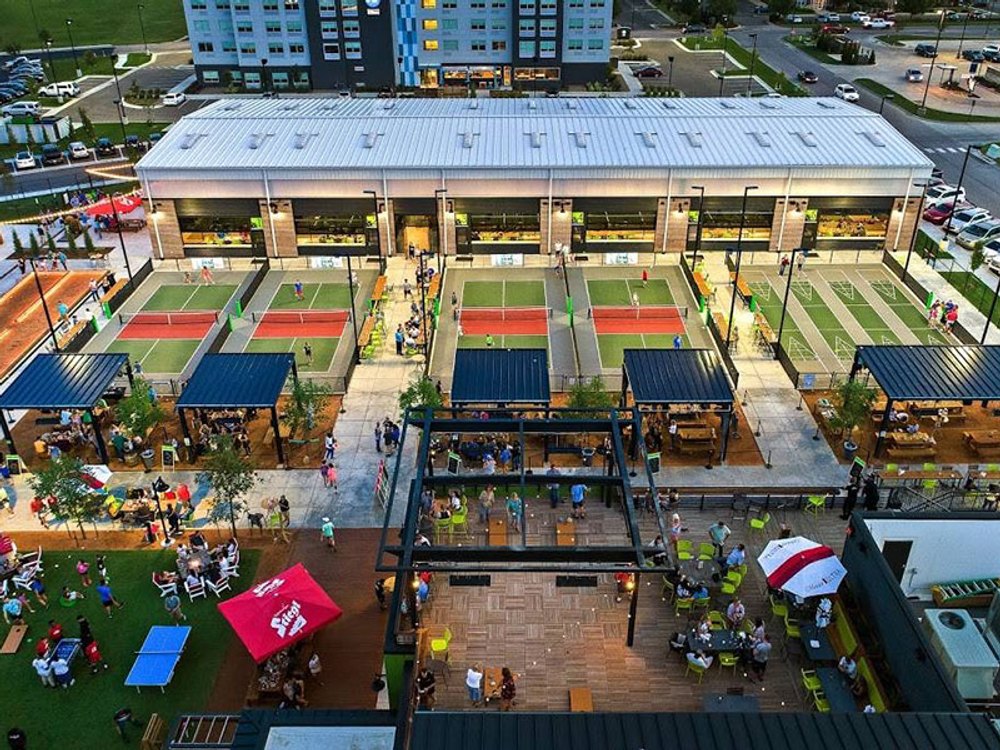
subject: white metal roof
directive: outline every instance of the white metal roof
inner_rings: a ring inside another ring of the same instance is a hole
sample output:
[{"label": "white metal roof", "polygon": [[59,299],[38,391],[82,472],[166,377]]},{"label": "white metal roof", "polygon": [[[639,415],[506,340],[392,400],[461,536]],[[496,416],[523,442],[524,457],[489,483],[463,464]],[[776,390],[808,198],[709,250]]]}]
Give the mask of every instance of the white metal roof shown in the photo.
[{"label": "white metal roof", "polygon": [[281,171],[328,169],[336,170],[548,168],[590,170],[633,168],[802,168],[929,169],[933,164],[882,117],[857,106],[832,98],[677,99],[578,97],[548,98],[455,99],[291,98],[283,99],[225,99],[182,118],[138,164],[139,171],[165,178],[170,170],[263,169]]}]

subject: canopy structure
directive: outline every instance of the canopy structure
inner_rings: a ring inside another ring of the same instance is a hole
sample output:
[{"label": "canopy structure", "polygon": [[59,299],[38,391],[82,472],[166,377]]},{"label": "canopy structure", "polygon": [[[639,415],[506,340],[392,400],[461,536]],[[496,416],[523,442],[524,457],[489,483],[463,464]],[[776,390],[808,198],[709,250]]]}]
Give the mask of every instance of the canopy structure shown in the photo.
[{"label": "canopy structure", "polygon": [[88,206],[84,209],[87,215],[93,217],[101,217],[112,216],[116,214],[120,216],[126,215],[142,207],[142,197],[138,194],[129,195],[115,196],[111,198],[106,198],[96,202]]},{"label": "canopy structure", "polygon": [[284,463],[284,451],[278,423],[277,402],[290,372],[297,381],[297,370],[293,353],[217,353],[204,355],[185,387],[176,405],[183,433],[187,441],[191,439],[185,413],[187,409],[228,409],[245,408],[270,409],[277,453],[280,462]]},{"label": "canopy structure", "polygon": [[220,611],[246,646],[254,660],[259,663],[341,617],[344,611],[332,600],[300,563],[285,571],[256,585],[251,589],[218,605]]},{"label": "canopy structure", "polygon": [[[726,372],[714,351],[703,349],[625,349],[622,376],[621,406],[626,406],[628,393],[631,389],[634,402],[640,407],[647,406],[668,407],[674,404],[702,404],[722,413],[722,439],[720,447],[720,461],[726,457],[734,397]],[[633,442],[633,451],[638,443]]]},{"label": "canopy structure", "polygon": [[[111,353],[88,354],[70,353],[50,353],[36,356],[0,397],[0,409],[77,409],[91,411],[124,367],[131,383],[132,374],[127,355]],[[103,437],[99,429],[95,429],[98,452],[103,462],[107,464],[108,456]],[[10,453],[16,453],[16,447],[6,419],[0,419],[4,436],[10,448]]]},{"label": "canopy structure", "polygon": [[770,541],[757,560],[766,576],[769,588],[784,591],[803,598],[835,594],[846,574],[846,569],[831,548],[802,537],[787,538]]},{"label": "canopy structure", "polygon": [[874,345],[857,347],[851,372],[852,380],[862,368],[867,369],[886,395],[887,402],[874,453],[877,457],[884,440],[893,403],[905,400],[940,401],[950,400],[973,401],[1000,401],[1000,346],[949,346]]},{"label": "canopy structure", "polygon": [[548,355],[546,349],[457,349],[455,356],[451,395],[451,404],[456,405],[471,405],[503,407],[512,404],[530,404],[547,406],[551,401],[548,371]]}]

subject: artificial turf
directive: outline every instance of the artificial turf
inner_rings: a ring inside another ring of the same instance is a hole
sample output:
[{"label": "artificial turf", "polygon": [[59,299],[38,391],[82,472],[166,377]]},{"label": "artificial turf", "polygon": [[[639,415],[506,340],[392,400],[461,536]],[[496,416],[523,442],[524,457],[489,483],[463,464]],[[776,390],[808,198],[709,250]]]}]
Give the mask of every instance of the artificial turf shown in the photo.
[{"label": "artificial turf", "polygon": [[902,343],[894,331],[885,325],[886,321],[865,299],[861,293],[849,280],[829,281],[830,287],[875,344],[897,344]]},{"label": "artificial turf", "polygon": [[221,311],[229,301],[236,289],[236,285],[223,284],[201,285],[168,284],[160,286],[143,306],[141,310],[152,312],[177,311]]},{"label": "artificial turf", "polygon": [[276,310],[307,309],[328,310],[351,308],[350,289],[349,284],[324,282],[324,283],[309,283],[303,284],[303,300],[296,299],[294,292],[294,283],[281,284],[269,305],[267,309]]},{"label": "artificial turf", "polygon": [[[494,348],[503,349],[518,349],[535,348],[548,349],[548,337],[541,335],[494,335]],[[481,335],[464,335],[458,339],[458,349],[476,349],[487,348],[485,336]]]},{"label": "artificial turf", "polygon": [[925,312],[910,301],[905,292],[887,277],[868,282],[875,291],[889,306],[902,323],[908,327],[918,338],[922,344],[938,345],[952,343],[943,333],[930,327]]},{"label": "artificial turf", "polygon": [[[0,659],[0,703],[3,707],[5,730],[16,725],[25,731],[31,748],[109,748],[123,745],[111,718],[121,707],[130,707],[143,726],[132,728],[131,739],[136,747],[149,718],[154,711],[168,722],[180,714],[203,712],[233,633],[220,614],[213,596],[190,602],[184,595],[182,610],[193,628],[171,683],[164,690],[145,688],[139,693],[123,683],[150,627],[173,623],[149,577],[154,570],[175,570],[175,550],[112,551],[104,553],[114,596],[126,606],[114,610],[112,619],[105,614],[93,587],[83,588],[74,566],[80,557],[90,561],[92,572],[101,541],[91,536],[88,552],[44,551],[44,581],[49,597],[48,610],[29,597],[34,614],[24,611],[29,633],[17,654]],[[37,640],[47,632],[49,618],[62,623],[65,637],[78,637],[77,614],[86,616],[109,669],[91,675],[82,655],[72,664],[76,684],[67,689],[43,687],[31,665]],[[231,581],[232,592],[223,593],[226,599],[246,589],[252,583],[260,554],[254,550],[241,551],[240,577]],[[72,607],[63,607],[58,594],[64,585],[83,592],[86,598]]]},{"label": "artificial turf", "polygon": [[463,307],[480,308],[523,307],[546,307],[544,280],[527,280],[515,281],[503,280],[501,281],[465,281],[460,296],[460,302]]},{"label": "artificial turf", "polygon": [[149,373],[178,374],[182,372],[201,342],[201,339],[115,339],[105,350],[110,353],[126,353],[133,364],[139,362],[144,370]]},{"label": "artificial turf", "polygon": [[[798,328],[793,314],[789,313],[785,318],[784,327],[782,331],[782,345],[791,360],[798,362],[814,361],[818,359],[807,340]],[[776,304],[780,299],[776,294],[772,295],[772,288],[766,280],[748,281],[748,283],[758,304],[758,309],[764,316],[776,334],[780,326],[781,307],[780,303]]]},{"label": "artificial turf", "polygon": [[668,283],[665,279],[649,279],[648,285],[644,287],[640,279],[596,279],[587,281],[587,288],[591,307],[620,306],[628,306],[632,304],[632,293],[638,294],[640,305],[668,305],[674,302]]},{"label": "artificial turf", "polygon": [[836,316],[824,301],[820,293],[807,281],[793,281],[791,286],[793,293],[808,315],[836,357],[842,360],[849,359],[854,356],[855,344],[854,338],[843,328]]},{"label": "artificial turf", "polygon": [[[340,338],[311,337],[299,337],[297,338],[254,338],[250,340],[244,350],[249,353],[257,353],[294,352],[298,370],[306,372],[326,372],[330,369]],[[308,341],[311,345],[313,350],[313,360],[311,364],[306,364],[303,352],[303,344]]]},{"label": "artificial turf", "polygon": [[[673,334],[597,334],[597,340],[602,369],[612,369],[621,367],[623,360],[623,353],[625,349],[634,349],[673,348]],[[690,348],[690,341],[686,335],[682,335],[682,348]]]}]

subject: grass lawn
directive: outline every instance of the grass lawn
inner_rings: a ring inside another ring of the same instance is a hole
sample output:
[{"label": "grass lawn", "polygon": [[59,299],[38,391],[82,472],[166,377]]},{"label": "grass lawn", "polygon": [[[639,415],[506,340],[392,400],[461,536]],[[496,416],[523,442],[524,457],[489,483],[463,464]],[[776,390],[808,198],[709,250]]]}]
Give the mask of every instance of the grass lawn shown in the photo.
[{"label": "grass lawn", "polygon": [[595,307],[614,306],[630,306],[632,302],[632,293],[638,294],[640,305],[671,305],[674,301],[668,283],[665,279],[650,278],[647,286],[643,287],[641,280],[637,279],[603,279],[587,280],[587,286],[591,306]]},{"label": "grass lawn", "polygon": [[546,307],[544,280],[532,280],[512,281],[504,280],[502,281],[465,281],[460,294],[460,302],[463,307],[488,308],[511,307]]},{"label": "grass lawn", "polygon": [[[95,551],[79,554],[68,551],[44,553],[45,582],[50,602],[48,611],[32,600],[36,613],[25,615],[30,630],[18,653],[0,660],[0,703],[4,708],[4,727],[20,726],[27,733],[30,747],[110,748],[123,745],[111,721],[116,710],[128,705],[143,725],[155,711],[169,723],[177,714],[203,711],[233,632],[219,613],[213,596],[190,603],[185,596],[182,609],[193,629],[171,683],[162,694],[156,688],[144,688],[140,694],[122,684],[151,625],[172,624],[150,579],[152,570],[175,570],[176,551],[105,552],[113,594],[126,605],[107,618],[93,589],[83,590],[87,598],[71,608],[60,606],[58,593],[65,584],[80,590],[80,581],[73,566],[81,555],[93,564]],[[92,676],[81,655],[72,666],[76,684],[67,690],[45,688],[36,677],[30,663],[34,656],[35,641],[47,631],[49,618],[59,620],[67,637],[78,637],[77,614],[87,617],[109,669]],[[253,580],[260,553],[251,549],[241,552],[241,577],[233,581],[234,594],[246,589]],[[133,746],[138,746],[135,736],[141,736],[144,726],[133,731]],[[100,539],[87,545],[99,547]]]},{"label": "grass lawn", "polygon": [[[71,141],[81,141],[92,147],[98,138],[107,137],[115,144],[121,144],[123,140],[121,125],[117,121],[112,123],[93,123],[94,132],[93,136],[83,131],[80,127],[76,127],[71,135],[57,142],[59,146],[65,149]],[[150,123],[131,121],[125,127],[127,135],[137,135],[140,140],[148,140],[150,134],[154,132],[162,132],[168,127],[168,123]],[[29,149],[27,144],[5,144],[0,146],[0,159],[12,157],[18,151]],[[41,146],[30,146],[31,150],[41,152]],[[116,166],[122,166],[125,162],[116,162]],[[127,151],[125,157],[130,155]]]},{"label": "grass lawn", "polygon": [[[36,28],[47,31],[54,42],[53,47],[70,47],[65,20],[69,17],[73,18],[72,34],[75,45],[142,43],[142,31],[137,4],[110,5],[104,0],[34,0],[34,2],[10,2],[3,5],[4,23],[0,28],[0,49],[13,44],[24,50],[38,48],[40,43]],[[142,24],[147,42],[169,41],[179,39],[186,34],[182,3],[177,0],[143,0]],[[37,16],[37,25],[32,17]]]},{"label": "grass lawn", "polygon": [[[273,353],[294,352],[298,370],[306,372],[325,372],[329,370],[340,339],[339,338],[305,337],[297,338],[254,338],[249,341],[244,351],[252,353]],[[313,351],[313,360],[311,364],[306,365],[302,347],[307,341],[311,344]]]},{"label": "grass lawn", "polygon": [[[78,50],[77,59],[83,76],[98,75],[111,77],[113,73],[113,64],[116,58],[111,56],[85,55]],[[53,57],[51,66],[46,55],[42,55],[43,64],[47,76],[52,80],[59,81],[76,80],[76,69],[72,56],[61,58]],[[54,67],[54,77],[52,72]]]},{"label": "grass lawn", "polygon": [[221,311],[229,301],[236,289],[236,285],[223,284],[205,285],[165,284],[159,287],[142,307],[142,311]]},{"label": "grass lawn", "polygon": [[133,364],[139,362],[145,372],[160,374],[178,374],[182,372],[201,342],[200,339],[116,339],[105,350],[110,353],[126,353]]},{"label": "grass lawn", "polygon": [[784,40],[817,60],[826,64],[839,65],[843,64],[840,59],[834,57],[818,49],[815,45],[815,37],[811,36],[798,35],[785,37]]},{"label": "grass lawn", "polygon": [[[494,335],[494,348],[503,349],[522,349],[533,348],[548,349],[548,337],[541,335]],[[487,348],[484,335],[464,335],[458,339],[458,349],[480,349]]]},{"label": "grass lawn", "polygon": [[897,91],[870,79],[864,78],[854,79],[854,83],[867,89],[880,97],[891,94],[895,97],[889,104],[897,106],[909,113],[929,120],[947,122],[999,122],[1000,118],[977,116],[971,117],[967,114],[926,108],[922,110],[917,103],[904,96],[899,95]]},{"label": "grass lawn", "polygon": [[129,53],[126,58],[125,64],[124,68],[134,68],[145,64],[149,62],[152,56],[150,54],[142,53]]},{"label": "grass lawn", "polygon": [[[759,50],[754,63],[754,74],[777,92],[792,96],[809,96],[809,92],[790,81],[787,77],[779,73],[762,61]],[[726,51],[728,55],[744,68],[749,69],[752,55],[752,51],[747,49],[731,38],[726,38]],[[717,41],[710,37],[702,37],[682,37],[680,43],[690,50],[694,50],[696,45],[700,45],[700,50],[723,50],[722,40]]]},{"label": "grass lawn", "polygon": [[334,309],[351,309],[350,286],[345,283],[328,283],[311,283],[303,284],[304,301],[300,301],[295,298],[293,283],[282,284],[271,301],[268,309],[276,310],[307,309],[329,310]]},{"label": "grass lawn", "polygon": [[[996,287],[991,287],[986,284],[973,273],[966,271],[954,271],[950,272],[939,272],[945,279],[985,316],[989,315]],[[1000,302],[994,311],[992,320],[994,324],[1000,325]]]}]

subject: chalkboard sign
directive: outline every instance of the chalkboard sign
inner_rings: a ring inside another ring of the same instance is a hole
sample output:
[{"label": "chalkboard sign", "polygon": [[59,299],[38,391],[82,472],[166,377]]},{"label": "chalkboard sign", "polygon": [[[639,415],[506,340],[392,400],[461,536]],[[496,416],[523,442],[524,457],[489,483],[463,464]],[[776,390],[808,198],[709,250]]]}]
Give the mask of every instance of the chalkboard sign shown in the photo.
[{"label": "chalkboard sign", "polygon": [[647,459],[650,472],[655,474],[659,472],[660,468],[661,454],[659,453],[652,453],[647,455]]},{"label": "chalkboard sign", "polygon": [[21,475],[22,471],[22,463],[20,457],[14,454],[6,454],[6,465],[11,476]]},{"label": "chalkboard sign", "polygon": [[860,477],[864,470],[866,466],[866,462],[859,458],[860,457],[855,457],[850,470],[850,476],[856,478]]},{"label": "chalkboard sign", "polygon": [[449,474],[456,475],[458,474],[461,466],[461,458],[459,455],[452,452],[448,452],[447,471]]},{"label": "chalkboard sign", "polygon": [[176,462],[176,449],[170,445],[163,445],[161,448],[161,461],[163,470],[173,470]]}]

